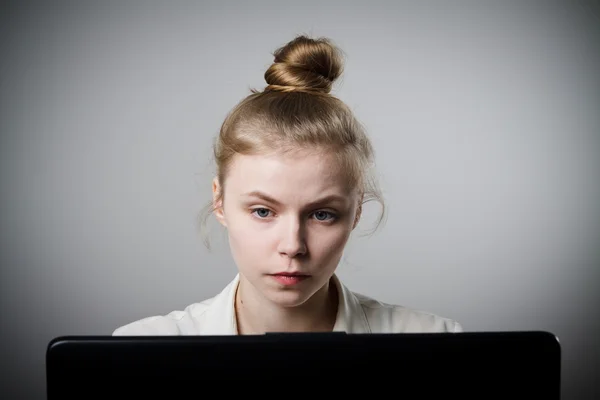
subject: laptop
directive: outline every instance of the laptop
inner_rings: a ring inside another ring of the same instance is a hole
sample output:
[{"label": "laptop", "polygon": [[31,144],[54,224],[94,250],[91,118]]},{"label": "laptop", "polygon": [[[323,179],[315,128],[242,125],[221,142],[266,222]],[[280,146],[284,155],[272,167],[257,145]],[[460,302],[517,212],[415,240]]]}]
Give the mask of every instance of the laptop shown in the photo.
[{"label": "laptop", "polygon": [[263,335],[223,336],[64,336],[55,338],[48,344],[46,358],[47,400],[97,397],[109,399],[180,399],[227,398],[240,395],[264,398],[300,397],[311,398],[350,396],[365,399],[393,398],[478,399],[496,398],[513,399],[560,399],[561,350],[558,338],[551,333],[542,331],[521,332],[403,333],[392,334],[300,333],[270,333]]}]

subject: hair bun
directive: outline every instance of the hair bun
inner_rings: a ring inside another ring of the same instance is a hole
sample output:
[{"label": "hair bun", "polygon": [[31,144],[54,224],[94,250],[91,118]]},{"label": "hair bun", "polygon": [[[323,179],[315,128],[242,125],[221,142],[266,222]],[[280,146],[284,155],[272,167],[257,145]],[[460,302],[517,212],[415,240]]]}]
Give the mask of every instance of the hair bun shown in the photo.
[{"label": "hair bun", "polygon": [[274,52],[274,63],[269,67],[264,76],[268,85],[265,90],[274,90],[287,92],[296,91],[316,92],[329,93],[335,80],[341,75],[343,68],[343,60],[340,52],[327,38],[312,39],[305,36],[299,36]]}]

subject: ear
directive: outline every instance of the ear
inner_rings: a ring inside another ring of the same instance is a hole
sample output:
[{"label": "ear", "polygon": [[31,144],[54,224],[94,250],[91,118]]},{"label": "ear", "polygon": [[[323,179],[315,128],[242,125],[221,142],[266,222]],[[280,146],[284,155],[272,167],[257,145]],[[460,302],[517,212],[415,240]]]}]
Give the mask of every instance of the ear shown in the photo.
[{"label": "ear", "polygon": [[222,225],[226,227],[226,223],[223,206],[223,198],[222,187],[217,177],[215,177],[212,182],[213,204],[213,212],[216,218]]},{"label": "ear", "polygon": [[362,214],[362,210],[363,196],[361,195],[358,203],[355,217],[352,229],[355,229],[359,222]]}]

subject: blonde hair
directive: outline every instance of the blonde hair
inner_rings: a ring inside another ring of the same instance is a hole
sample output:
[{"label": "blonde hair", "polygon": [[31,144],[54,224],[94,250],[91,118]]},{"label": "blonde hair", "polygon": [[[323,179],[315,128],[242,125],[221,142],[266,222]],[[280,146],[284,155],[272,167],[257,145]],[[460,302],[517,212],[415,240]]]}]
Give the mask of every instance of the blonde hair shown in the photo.
[{"label": "blonde hair", "polygon": [[[269,152],[284,152],[307,148],[327,151],[334,154],[347,172],[348,183],[359,186],[363,204],[376,199],[381,205],[382,210],[375,229],[379,226],[385,216],[385,208],[381,192],[371,171],[374,164],[374,151],[364,129],[344,102],[330,94],[333,84],[343,72],[343,60],[340,50],[327,38],[312,39],[302,34],[274,52],[274,61],[264,74],[267,85],[263,91],[254,90],[231,110],[222,124],[213,149],[216,166],[216,175],[221,187],[220,196],[224,193],[228,171],[235,154],[261,154]],[[205,208],[201,216],[201,223],[203,228],[215,209],[212,201]],[[210,248],[206,235],[205,244]]]}]

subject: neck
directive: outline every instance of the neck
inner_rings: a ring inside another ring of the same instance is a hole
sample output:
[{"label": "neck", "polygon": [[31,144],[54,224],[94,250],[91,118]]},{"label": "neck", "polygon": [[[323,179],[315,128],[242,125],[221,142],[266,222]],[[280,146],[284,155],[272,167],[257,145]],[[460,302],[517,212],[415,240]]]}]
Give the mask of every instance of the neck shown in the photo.
[{"label": "neck", "polygon": [[238,334],[263,334],[267,332],[322,332],[332,331],[335,323],[338,305],[337,289],[331,280],[320,289],[306,302],[296,307],[283,307],[272,302],[257,292],[245,280],[241,279],[235,297],[235,306],[238,330]]}]

